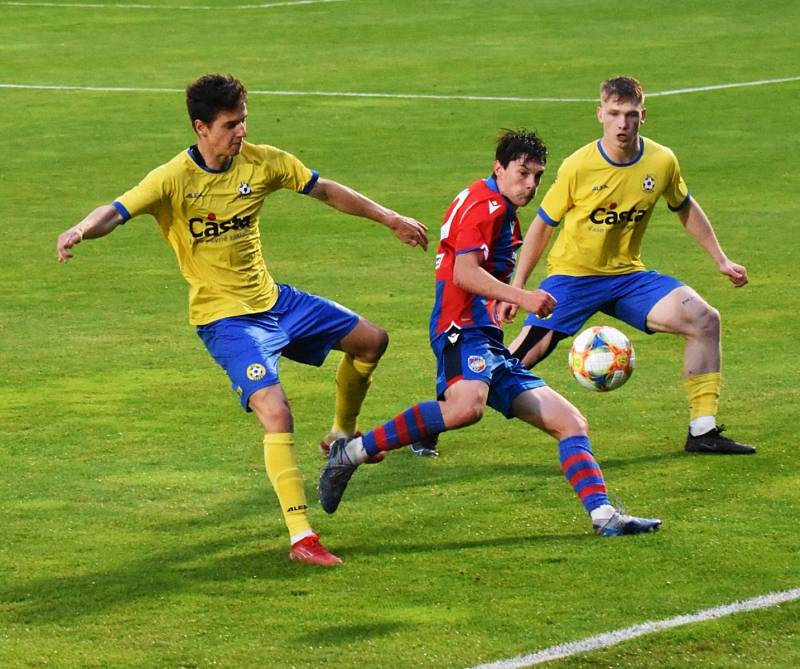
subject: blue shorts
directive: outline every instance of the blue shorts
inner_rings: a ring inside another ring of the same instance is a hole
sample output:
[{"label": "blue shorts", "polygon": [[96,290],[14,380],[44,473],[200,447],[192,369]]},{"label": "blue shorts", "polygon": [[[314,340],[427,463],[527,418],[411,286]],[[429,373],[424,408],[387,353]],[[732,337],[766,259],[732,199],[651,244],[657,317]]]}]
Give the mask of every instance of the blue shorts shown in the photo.
[{"label": "blue shorts", "polygon": [[532,314],[527,315],[524,325],[536,326],[570,335],[575,334],[588,319],[598,311],[618,319],[647,334],[653,334],[646,326],[647,316],[654,305],[666,295],[684,284],[675,278],[652,271],[643,271],[615,276],[576,276],[554,275],[546,278],[539,287],[553,295],[557,301],[551,317],[543,320]]},{"label": "blue shorts", "polygon": [[227,373],[244,409],[249,411],[249,397],[257,390],[279,383],[278,358],[282,355],[297,362],[317,366],[322,364],[330,351],[338,342],[356,327],[359,317],[352,311],[328,299],[299,290],[289,285],[278,284],[279,296],[275,305],[267,312],[225,318],[197,327],[197,332],[211,355]]},{"label": "blue shorts", "polygon": [[515,398],[524,391],[544,386],[545,382],[525,368],[508,350],[503,344],[501,330],[494,334],[493,329],[470,328],[464,329],[452,328],[433,340],[431,345],[437,360],[437,394],[439,399],[444,399],[444,393],[449,386],[460,380],[481,380],[489,386],[488,405],[508,418],[514,418],[511,407]]}]

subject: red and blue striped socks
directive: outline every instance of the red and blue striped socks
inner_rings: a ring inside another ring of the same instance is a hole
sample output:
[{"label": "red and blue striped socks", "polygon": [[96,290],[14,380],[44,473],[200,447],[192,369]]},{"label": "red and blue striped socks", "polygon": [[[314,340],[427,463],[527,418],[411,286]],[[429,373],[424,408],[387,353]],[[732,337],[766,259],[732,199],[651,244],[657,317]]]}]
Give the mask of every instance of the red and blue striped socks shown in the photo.
[{"label": "red and blue striped socks", "polygon": [[445,427],[441,409],[438,401],[426,401],[413,406],[381,426],[362,436],[362,444],[368,456],[372,457],[380,451],[385,451],[399,448],[435,434],[445,431]]},{"label": "red and blue striped socks", "polygon": [[570,436],[559,442],[559,453],[562,471],[568,481],[575,491],[587,512],[591,512],[601,506],[610,505],[607,490],[602,471],[594,457],[588,436]]}]

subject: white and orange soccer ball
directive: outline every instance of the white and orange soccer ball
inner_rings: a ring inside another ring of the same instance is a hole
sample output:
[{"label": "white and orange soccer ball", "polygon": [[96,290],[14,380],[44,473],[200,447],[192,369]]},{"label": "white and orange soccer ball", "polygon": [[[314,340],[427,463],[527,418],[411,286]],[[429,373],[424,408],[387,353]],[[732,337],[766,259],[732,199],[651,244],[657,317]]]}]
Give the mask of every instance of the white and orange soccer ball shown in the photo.
[{"label": "white and orange soccer ball", "polygon": [[583,331],[574,340],[569,353],[569,367],[574,377],[583,386],[594,391],[605,392],[621,387],[630,377],[635,365],[635,354],[630,340],[620,331],[608,326],[594,326]]}]

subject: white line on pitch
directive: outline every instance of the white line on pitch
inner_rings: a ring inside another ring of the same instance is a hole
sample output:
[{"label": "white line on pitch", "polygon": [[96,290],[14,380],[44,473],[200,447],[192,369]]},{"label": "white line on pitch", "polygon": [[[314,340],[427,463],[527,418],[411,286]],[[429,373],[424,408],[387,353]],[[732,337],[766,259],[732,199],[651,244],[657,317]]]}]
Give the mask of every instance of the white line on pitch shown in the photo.
[{"label": "white line on pitch", "polygon": [[[596,102],[596,98],[568,97],[481,96],[473,95],[444,95],[422,94],[315,91],[268,90],[249,90],[250,95],[283,96],[306,96],[327,97],[404,99],[468,101],[551,103]],[[0,89],[50,90],[67,91],[123,92],[184,93],[183,89],[171,88],[141,87],[85,86],[77,85],[23,84],[0,83]],[[648,96],[661,96],[776,84],[800,81],[800,76],[704,86],[652,92]]]},{"label": "white line on pitch", "polygon": [[800,81],[800,76],[794,76],[784,78],[735,83],[713,85],[693,87],[647,93],[647,97],[658,96],[676,95],[686,93],[709,91],[761,85],[782,83]]},{"label": "white line on pitch", "polygon": [[477,666],[471,669],[521,669],[557,659],[568,657],[594,650],[602,649],[642,636],[684,625],[716,619],[736,613],[771,607],[800,599],[800,587],[792,590],[771,593],[726,605],[699,611],[693,614],[681,615],[668,619],[657,621],[651,621],[577,641],[558,645],[530,654]]},{"label": "white line on pitch", "polygon": [[45,2],[0,2],[0,5],[20,7],[81,8],[120,9],[192,10],[233,9],[237,10],[244,9],[258,9],[323,3],[340,2],[345,0],[288,0],[283,2],[275,2],[259,4],[248,4],[228,7],[212,6],[168,6],[126,3],[109,4],[91,3],[67,3]]},{"label": "white line on pitch", "polygon": [[[345,97],[362,98],[420,99],[439,100],[507,101],[524,102],[592,102],[593,98],[524,97],[502,96],[441,95],[423,94],[377,93],[342,92],[275,90],[254,90],[248,90],[248,95],[287,96]],[[129,92],[179,93],[183,93],[185,89],[169,88],[139,87],[121,87],[33,84],[22,84],[0,83],[0,89],[52,90],[65,91]]]}]

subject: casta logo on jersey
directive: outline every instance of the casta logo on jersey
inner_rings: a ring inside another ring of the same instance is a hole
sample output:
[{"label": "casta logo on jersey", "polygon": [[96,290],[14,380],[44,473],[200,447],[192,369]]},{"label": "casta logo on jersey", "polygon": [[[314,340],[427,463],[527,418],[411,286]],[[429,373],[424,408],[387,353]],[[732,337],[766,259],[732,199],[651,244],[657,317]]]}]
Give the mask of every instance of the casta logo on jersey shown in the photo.
[{"label": "casta logo on jersey", "polygon": [[597,208],[592,211],[589,217],[592,222],[596,224],[603,224],[614,225],[641,221],[647,213],[646,209],[641,210],[634,208],[622,211],[616,211],[618,205],[615,201],[608,205],[608,208],[602,207]]},{"label": "casta logo on jersey", "polygon": [[236,216],[227,221],[218,221],[215,214],[209,213],[206,219],[195,217],[188,220],[190,234],[196,239],[213,237],[217,237],[231,230],[242,230],[250,227],[252,223],[250,215],[246,215],[242,217]]}]

